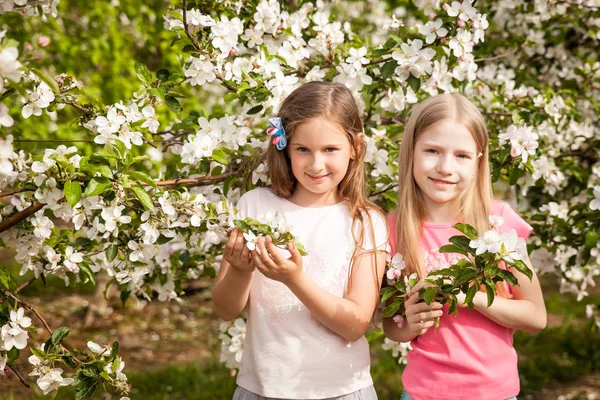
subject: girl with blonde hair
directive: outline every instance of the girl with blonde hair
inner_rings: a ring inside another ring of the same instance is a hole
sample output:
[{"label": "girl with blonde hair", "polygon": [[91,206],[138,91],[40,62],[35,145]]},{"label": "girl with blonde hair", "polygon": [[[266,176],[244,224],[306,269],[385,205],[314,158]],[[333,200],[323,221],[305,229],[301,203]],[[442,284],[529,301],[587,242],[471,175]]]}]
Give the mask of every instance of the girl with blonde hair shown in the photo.
[{"label": "girl with blonde hair", "polygon": [[[495,221],[504,221],[499,229],[501,233],[513,229],[525,240],[533,230],[507,203],[493,200],[488,155],[488,134],[482,114],[469,100],[458,94],[444,94],[432,97],[415,106],[408,120],[400,149],[398,208],[387,220],[390,224],[392,253],[400,253],[406,262],[406,274],[416,273],[421,281],[430,271],[447,267],[456,261],[456,255],[438,252],[439,248],[449,243],[449,237],[461,234],[452,226],[459,222],[471,224],[481,234],[490,229],[490,215],[496,216]],[[422,281],[413,289],[406,301],[406,316],[386,319],[383,324],[386,336],[395,341],[412,343],[403,377],[404,390],[402,400],[461,399],[496,400],[514,398],[519,392],[519,378],[517,368],[517,356],[512,344],[514,329],[537,333],[546,326],[546,312],[539,282],[534,273],[532,281],[518,271],[510,270],[518,278],[519,286],[498,285],[498,298],[487,308],[487,295],[479,291],[474,298],[474,311],[461,306],[456,317],[447,313],[447,307],[435,302],[429,305],[419,300],[419,291],[423,286]],[[437,317],[441,319],[437,329],[431,329]]]},{"label": "girl with blonde hair", "polygon": [[366,198],[364,160],[366,148],[358,108],[350,91],[343,85],[324,82],[310,82],[293,91],[285,100],[267,132],[273,138],[266,153],[271,187],[253,189],[242,196],[237,206],[241,217],[261,218],[278,213],[283,222],[306,248],[309,255],[302,257],[291,242],[285,254],[275,247],[270,237],[259,239],[255,250],[249,251],[241,232],[235,231],[230,234],[213,292],[213,302],[217,315],[226,320],[234,319],[248,305],[248,329],[234,399],[256,400],[270,398],[299,399],[335,399],[352,400],[377,399],[370,374],[369,347],[364,335],[378,302],[379,290],[385,264],[388,233],[385,219],[377,207]]}]

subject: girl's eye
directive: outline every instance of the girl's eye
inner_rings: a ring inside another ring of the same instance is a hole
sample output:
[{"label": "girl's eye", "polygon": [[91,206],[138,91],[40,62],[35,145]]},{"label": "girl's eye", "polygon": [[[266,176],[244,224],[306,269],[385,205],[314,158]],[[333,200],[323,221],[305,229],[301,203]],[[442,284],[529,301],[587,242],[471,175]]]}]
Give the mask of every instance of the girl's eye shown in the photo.
[{"label": "girl's eye", "polygon": [[439,153],[438,150],[434,149],[426,149],[425,152],[435,154]]},{"label": "girl's eye", "polygon": [[470,156],[466,154],[460,154],[456,156],[459,158],[464,159],[470,159]]},{"label": "girl's eye", "polygon": [[298,147],[297,150],[299,152],[306,152],[309,150],[305,147]]},{"label": "girl's eye", "polygon": [[333,152],[337,150],[338,149],[334,148],[330,147],[331,148],[327,148],[326,147],[325,152]]}]

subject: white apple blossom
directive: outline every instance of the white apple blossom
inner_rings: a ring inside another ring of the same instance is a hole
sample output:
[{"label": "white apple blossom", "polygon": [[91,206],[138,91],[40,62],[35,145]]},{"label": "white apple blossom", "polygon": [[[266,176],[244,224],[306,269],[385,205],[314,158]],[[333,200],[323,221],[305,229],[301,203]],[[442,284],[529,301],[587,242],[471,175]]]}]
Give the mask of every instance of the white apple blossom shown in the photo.
[{"label": "white apple blossom", "polygon": [[67,270],[76,274],[79,272],[78,262],[80,264],[83,260],[83,254],[79,252],[75,252],[72,246],[68,246],[65,250],[64,259],[64,265]]},{"label": "white apple blossom", "polygon": [[388,350],[392,351],[392,355],[394,358],[398,357],[398,364],[407,364],[407,353],[413,348],[410,346],[410,342],[402,343],[393,341],[385,337],[382,347],[384,350]]},{"label": "white apple blossom", "polygon": [[482,237],[470,241],[469,246],[472,248],[476,249],[476,255],[480,255],[487,251],[491,253],[499,253],[501,249],[502,243],[502,239],[500,235],[497,231],[493,230],[489,230],[484,233]]},{"label": "white apple blossom", "polygon": [[593,187],[593,191],[594,199],[590,202],[589,206],[590,210],[595,211],[600,210],[600,186]]},{"label": "white apple blossom", "polygon": [[18,325],[12,322],[3,325],[0,331],[0,339],[4,342],[4,346],[6,350],[10,350],[14,347],[20,350],[24,349],[27,345],[28,333]]},{"label": "white apple blossom", "polygon": [[0,91],[3,91],[4,87],[4,79],[7,79],[17,83],[21,81],[21,73],[20,69],[21,65],[19,61],[17,61],[19,55],[17,47],[7,47],[0,50]]},{"label": "white apple blossom", "polygon": [[63,370],[60,367],[51,369],[37,380],[37,384],[45,395],[56,390],[60,389],[61,387],[68,386],[74,383],[74,379],[70,378],[66,378],[62,377]]},{"label": "white apple blossom", "polygon": [[250,251],[254,251],[256,248],[258,240],[260,237],[255,234],[254,232],[250,231],[246,233],[243,233],[244,238],[246,241],[246,246]]},{"label": "white apple blossom", "polygon": [[411,75],[419,79],[422,75],[431,73],[432,69],[432,59],[435,55],[435,51],[430,48],[423,49],[423,41],[419,39],[409,40],[405,43],[401,44],[400,50],[394,50],[391,57],[398,62],[398,66],[395,71],[399,81],[405,81]]},{"label": "white apple blossom", "polygon": [[9,127],[13,126],[14,122],[13,118],[9,115],[9,111],[8,107],[4,104],[0,104],[0,126]]},{"label": "white apple blossom", "polygon": [[190,79],[190,84],[194,86],[195,85],[203,85],[212,82],[216,80],[215,67],[211,62],[201,55],[199,58],[191,58],[191,62],[188,68],[184,70],[184,75]]},{"label": "white apple blossom", "polygon": [[24,308],[20,307],[19,306],[18,310],[11,310],[10,313],[10,322],[23,328],[27,328],[31,326],[32,322],[30,318],[25,316],[24,313],[25,312]]},{"label": "white apple blossom", "polygon": [[525,240],[519,237],[514,229],[509,230],[511,231],[506,232],[501,235],[502,245],[500,254],[504,260],[511,263],[517,260],[523,261],[527,259],[527,249]]},{"label": "white apple blossom", "polygon": [[440,19],[433,21],[429,21],[424,25],[419,28],[419,33],[425,37],[425,41],[427,44],[431,44],[435,41],[437,37],[446,37],[448,33],[447,29],[443,27],[443,21]]},{"label": "white apple blossom", "polygon": [[406,108],[407,104],[415,104],[418,100],[414,92],[411,87],[406,87],[406,92],[405,94],[400,86],[395,92],[392,92],[392,89],[388,89],[385,97],[381,101],[381,107],[386,110],[391,112],[395,112],[402,111]]},{"label": "white apple blossom", "polygon": [[37,212],[32,220],[32,224],[34,228],[34,235],[41,238],[46,239],[50,237],[52,233],[52,228],[54,227],[54,223],[47,217],[41,212]]},{"label": "white apple blossom", "polygon": [[465,0],[461,2],[455,1],[452,2],[451,6],[446,9],[449,16],[454,17],[458,16],[459,19],[463,21],[469,21],[469,19],[473,19],[477,13],[477,11],[471,4],[471,0]]},{"label": "white apple blossom", "polygon": [[458,29],[456,36],[450,40],[448,46],[452,50],[455,57],[461,57],[472,52],[473,50],[473,38],[471,32],[467,30],[463,29]]},{"label": "white apple blossom", "polygon": [[[122,115],[118,113],[117,108],[113,106],[109,108],[106,116],[100,116],[96,117],[95,122],[98,132],[102,135],[109,135],[118,132],[123,124],[126,123],[126,118]],[[94,140],[99,144],[103,144],[107,142],[100,142],[95,139],[99,138],[97,136]]]},{"label": "white apple blossom", "polygon": [[235,49],[238,43],[238,37],[244,32],[243,23],[239,18],[236,17],[229,20],[228,16],[222,15],[220,21],[215,21],[215,24],[211,28],[211,37],[213,46],[221,51],[221,56],[228,56],[231,49]]}]

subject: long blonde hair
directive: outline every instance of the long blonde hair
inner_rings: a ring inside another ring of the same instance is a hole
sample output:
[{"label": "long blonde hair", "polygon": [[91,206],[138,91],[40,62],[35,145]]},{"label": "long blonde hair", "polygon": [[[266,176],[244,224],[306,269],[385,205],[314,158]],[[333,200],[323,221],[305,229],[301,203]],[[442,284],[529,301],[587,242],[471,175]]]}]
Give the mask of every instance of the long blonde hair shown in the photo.
[{"label": "long blonde hair", "polygon": [[[364,139],[363,126],[355,99],[349,89],[345,85],[321,81],[315,81],[306,83],[293,91],[283,102],[277,115],[282,119],[283,126],[289,143],[297,127],[312,118],[323,117],[336,123],[346,134],[354,154],[354,158],[350,160],[346,174],[338,186],[340,196],[348,203],[350,213],[353,219],[352,232],[356,245],[352,260],[359,253],[364,243],[364,227],[369,226],[373,245],[376,246],[370,212],[374,211],[383,216],[381,209],[369,200],[366,192],[364,159],[366,152],[366,143]],[[287,198],[292,195],[297,181],[292,172],[291,161],[287,150],[279,151],[273,143],[269,143],[266,154],[269,175],[273,192],[280,197]],[[355,232],[359,232],[359,236],[355,237]]]},{"label": "long blonde hair", "polygon": [[415,106],[412,110],[403,135],[400,149],[398,202],[396,232],[396,249],[405,259],[408,271],[412,273],[416,272],[420,280],[427,275],[420,244],[422,223],[426,215],[423,195],[414,178],[413,171],[415,144],[420,134],[436,123],[448,119],[461,124],[470,132],[477,146],[478,159],[474,178],[460,199],[459,217],[462,222],[472,225],[481,234],[489,228],[488,217],[490,213],[492,196],[491,179],[488,158],[488,135],[483,116],[471,101],[460,94],[441,94],[429,98]]}]

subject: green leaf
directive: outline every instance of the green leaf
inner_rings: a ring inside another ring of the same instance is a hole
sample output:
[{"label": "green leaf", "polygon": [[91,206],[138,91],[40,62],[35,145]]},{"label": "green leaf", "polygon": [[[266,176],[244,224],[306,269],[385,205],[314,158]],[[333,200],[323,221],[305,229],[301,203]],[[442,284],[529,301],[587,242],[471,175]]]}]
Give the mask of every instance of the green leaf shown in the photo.
[{"label": "green leaf", "polygon": [[65,196],[70,207],[74,207],[81,198],[82,194],[81,184],[79,182],[67,180],[65,183],[64,188]]},{"label": "green leaf", "polygon": [[131,292],[126,290],[123,290],[120,295],[120,298],[122,302],[123,307],[125,307],[127,301],[129,297]]},{"label": "green leaf", "polygon": [[56,346],[60,345],[66,336],[70,333],[70,329],[66,327],[58,327],[52,334],[51,339],[51,343]]},{"label": "green leaf", "polygon": [[518,280],[510,271],[504,270],[499,268],[498,275],[502,277],[509,285],[514,286],[518,285]]},{"label": "green leaf", "polygon": [[106,250],[106,257],[108,262],[112,262],[115,258],[118,253],[118,246],[115,244],[110,244]]},{"label": "green leaf", "polygon": [[229,160],[230,158],[228,154],[221,148],[214,149],[211,156],[213,160],[225,165],[229,164]]},{"label": "green leaf", "polygon": [[426,304],[429,305],[430,305],[432,300],[436,297],[438,290],[438,288],[436,287],[430,287],[424,290],[423,298]]},{"label": "green leaf", "polygon": [[395,71],[398,65],[397,61],[393,60],[390,61],[384,64],[381,70],[381,79],[384,80],[390,77]]},{"label": "green leaf", "polygon": [[112,182],[108,179],[104,177],[95,177],[90,180],[87,185],[84,193],[84,197],[90,197],[98,195],[103,193],[108,190],[112,188]]},{"label": "green leaf", "polygon": [[188,44],[183,47],[182,52],[186,53],[187,52],[195,52],[196,50],[194,46],[190,44]]},{"label": "green leaf", "polygon": [[237,94],[233,92],[228,92],[230,93],[225,94],[224,99],[225,103],[228,104],[235,100],[238,96]]},{"label": "green leaf", "polygon": [[0,265],[0,284],[6,288],[7,289],[12,290],[16,289],[16,283],[13,278],[4,266]]},{"label": "green leaf", "polygon": [[168,80],[171,74],[170,73],[167,69],[160,69],[156,72],[156,76],[159,81],[164,82]]},{"label": "green leaf", "polygon": [[32,354],[41,359],[41,358],[45,358],[47,353],[41,350],[34,347],[31,347],[29,348],[32,353]]},{"label": "green leaf", "polygon": [[469,281],[474,278],[477,274],[477,270],[475,270],[470,268],[466,268],[461,270],[456,278],[455,283],[457,285],[461,285],[464,283]]},{"label": "green leaf", "polygon": [[152,79],[152,76],[150,72],[147,67],[143,64],[136,62],[135,65],[135,71],[138,78],[141,82],[146,83],[150,83]]},{"label": "green leaf", "polygon": [[465,304],[469,305],[469,310],[472,310],[473,306],[473,299],[478,289],[475,283],[468,288],[468,289],[466,293]]},{"label": "green leaf", "polygon": [[586,233],[585,238],[585,248],[588,250],[594,248],[598,242],[599,238],[599,233],[595,230],[591,230]]},{"label": "green leaf", "polygon": [[487,295],[487,307],[490,307],[492,304],[494,300],[494,297],[495,291],[490,284],[491,283],[485,282],[485,286]]},{"label": "green leaf", "polygon": [[451,243],[452,243],[459,248],[466,252],[472,253],[474,251],[470,248],[469,244],[471,240],[468,237],[464,236],[454,236],[449,239]]},{"label": "green leaf", "polygon": [[304,256],[308,255],[308,253],[305,248],[303,244],[297,241],[294,241],[293,245],[294,245],[300,254],[300,255]]},{"label": "green leaf", "polygon": [[531,270],[523,261],[519,260],[515,260],[512,264],[511,266],[515,268],[518,271],[525,275],[532,281],[533,273]]},{"label": "green leaf", "polygon": [[79,266],[80,271],[80,275],[84,275],[83,283],[91,282],[95,287],[96,283],[96,276],[87,263],[80,263]]},{"label": "green leaf", "polygon": [[395,315],[399,309],[401,305],[402,304],[400,299],[395,299],[391,304],[384,308],[382,314],[384,318],[389,318]]},{"label": "green leaf", "polygon": [[395,294],[399,291],[394,287],[385,287],[387,288],[383,288],[380,293],[381,297],[381,302],[384,303]]},{"label": "green leaf", "polygon": [[18,359],[20,355],[20,351],[18,348],[14,347],[12,348],[7,353],[8,361],[10,361],[12,362]]},{"label": "green leaf", "polygon": [[468,253],[462,249],[457,246],[453,245],[446,245],[439,248],[439,252],[442,253],[457,253],[462,254],[468,257]]},{"label": "green leaf", "polygon": [[415,93],[417,93],[419,89],[421,84],[421,80],[420,79],[415,77],[412,75],[410,75],[408,79],[408,83]]},{"label": "green leaf", "polygon": [[247,111],[247,115],[252,115],[256,114],[262,110],[263,108],[263,106],[262,105],[258,105],[251,108]]},{"label": "green leaf", "polygon": [[155,188],[157,188],[157,186],[154,180],[150,176],[145,173],[138,171],[129,171],[127,174],[136,181],[144,183]]},{"label": "green leaf", "polygon": [[149,195],[148,194],[142,187],[138,186],[135,186],[130,189],[134,192],[134,193],[143,206],[147,209],[151,211],[154,211],[154,206],[152,201]]},{"label": "green leaf", "polygon": [[516,166],[514,166],[510,169],[509,182],[510,186],[516,185],[516,184],[520,177],[524,175],[524,171],[520,169]]},{"label": "green leaf", "polygon": [[476,229],[470,225],[462,223],[458,223],[454,225],[455,230],[456,229],[472,240],[474,240],[478,238],[478,233]]},{"label": "green leaf", "polygon": [[165,101],[167,105],[170,109],[176,113],[180,113],[182,110],[182,108],[179,102],[174,96],[170,95],[169,95],[165,97]]}]

